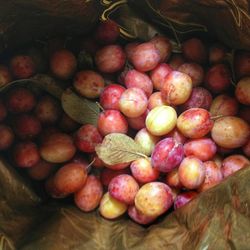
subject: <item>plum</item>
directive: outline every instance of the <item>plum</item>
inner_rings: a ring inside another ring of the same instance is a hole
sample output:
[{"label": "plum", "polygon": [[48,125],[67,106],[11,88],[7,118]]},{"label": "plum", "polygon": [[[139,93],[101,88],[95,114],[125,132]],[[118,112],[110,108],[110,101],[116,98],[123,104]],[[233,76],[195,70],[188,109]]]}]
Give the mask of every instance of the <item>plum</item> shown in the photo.
[{"label": "plum", "polygon": [[73,83],[74,87],[79,94],[84,97],[91,98],[95,98],[99,97],[104,87],[104,80],[102,76],[96,72],[91,70],[84,70],[77,72],[77,73],[74,78],[74,82]]},{"label": "plum", "polygon": [[121,70],[124,67],[126,59],[126,55],[121,46],[117,45],[107,45],[97,51],[95,55],[95,62],[97,67],[100,72],[105,73],[114,73]]},{"label": "plum", "polygon": [[161,87],[161,91],[163,100],[164,100],[171,105],[179,105],[185,103],[189,98],[191,94],[192,90],[192,81],[189,75],[176,71],[171,71],[165,78],[163,83]]},{"label": "plum", "polygon": [[221,170],[223,174],[224,178],[225,178],[233,174],[237,171],[245,167],[250,166],[250,161],[244,155],[234,154],[225,158],[222,162],[222,166]]},{"label": "plum", "polygon": [[179,180],[184,187],[188,189],[196,189],[200,187],[204,181],[205,179],[205,168],[206,170],[204,163],[196,157],[192,156],[189,156],[184,158],[179,166],[178,171]]},{"label": "plum", "polygon": [[151,183],[144,184],[139,190],[136,195],[135,200],[135,206],[138,211],[146,216],[155,217],[157,217],[164,213],[171,207],[173,203],[173,199],[172,192],[169,186],[161,182],[149,182]]},{"label": "plum", "polygon": [[103,189],[102,185],[100,181],[97,177],[93,175],[89,175],[83,187],[78,191],[74,194],[74,199],[76,206],[80,209],[85,212],[89,212],[94,210],[99,204],[101,200],[103,193]]},{"label": "plum", "polygon": [[100,202],[99,211],[102,216],[107,219],[114,219],[119,217],[127,211],[127,205],[113,198],[108,192],[104,194]]},{"label": "plum", "polygon": [[146,118],[146,122],[145,122],[147,130],[153,135],[158,136],[166,135],[168,133],[176,126],[177,118],[177,114],[175,110],[175,109],[170,106],[163,105],[154,108],[149,112]]},{"label": "plum", "polygon": [[146,42],[136,46],[132,55],[131,56],[131,61],[134,66],[136,70],[143,72],[149,71],[153,69],[157,66],[161,59],[161,56],[159,50],[157,49],[155,44],[151,42]]},{"label": "plum", "polygon": [[98,130],[95,126],[90,124],[86,124],[79,128],[75,134],[74,139],[75,144],[78,150],[89,153],[95,152],[95,149],[96,145],[102,142],[102,137]]},{"label": "plum", "polygon": [[54,76],[62,80],[67,80],[71,78],[75,72],[77,67],[77,62],[76,58],[72,52],[66,49],[57,49],[52,55],[50,59],[50,69]]},{"label": "plum", "polygon": [[240,147],[244,145],[247,141],[250,135],[250,128],[247,122],[240,118],[235,116],[227,116],[216,119],[213,127],[211,131],[211,136],[217,145],[230,149],[232,149]]},{"label": "plum", "polygon": [[57,191],[64,196],[65,196],[78,191],[83,188],[83,187],[86,182],[87,178],[87,174],[86,169],[81,166],[81,164],[77,163],[68,163],[59,169],[55,174],[54,179],[54,184]]},{"label": "plum", "polygon": [[139,189],[139,186],[135,179],[130,175],[126,174],[122,174],[113,178],[110,182],[108,186],[108,190],[110,195],[111,196],[117,200],[124,203],[128,205],[134,204],[134,200],[137,193]]},{"label": "plum", "polygon": [[144,158],[139,158],[131,163],[130,168],[133,176],[140,184],[143,183],[143,184],[145,183],[152,182],[157,180],[159,176],[159,171],[155,168],[152,167],[150,159]]},{"label": "plum", "polygon": [[40,148],[40,154],[43,159],[49,162],[54,163],[62,163],[70,160],[74,155],[76,151],[76,148],[73,142],[73,139],[69,135],[62,133],[56,133],[49,135],[42,143],[42,144]]},{"label": "plum", "polygon": [[155,167],[158,171],[163,172],[169,172],[179,165],[181,162],[184,156],[184,152],[183,145],[179,143],[174,139],[170,137],[164,139],[157,143],[152,153],[151,158],[151,162],[154,169]]}]

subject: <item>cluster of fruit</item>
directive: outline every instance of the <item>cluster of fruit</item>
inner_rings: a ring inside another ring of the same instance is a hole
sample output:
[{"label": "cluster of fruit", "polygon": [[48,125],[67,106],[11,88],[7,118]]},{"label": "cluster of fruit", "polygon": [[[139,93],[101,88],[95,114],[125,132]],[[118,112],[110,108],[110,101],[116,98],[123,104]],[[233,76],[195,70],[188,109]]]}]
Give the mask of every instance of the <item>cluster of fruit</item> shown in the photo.
[{"label": "cluster of fruit", "polygon": [[[0,100],[0,150],[7,153],[15,166],[26,169],[29,176],[35,180],[44,181],[46,191],[54,198],[64,198],[73,194],[75,203],[81,210],[88,212],[98,208],[102,216],[109,219],[117,218],[126,212],[136,223],[149,224],[172,207],[176,209],[182,206],[204,191],[218,184],[225,178],[242,168],[249,165],[250,147],[250,51],[237,51],[231,65],[228,60],[228,50],[218,43],[207,47],[199,38],[188,39],[181,44],[181,53],[173,53],[171,42],[167,37],[158,35],[146,42],[131,42],[123,46],[118,44],[119,28],[113,21],[105,21],[98,26],[93,37],[84,39],[83,43],[84,51],[93,59],[94,67],[80,68],[78,59],[73,52],[60,46],[55,47],[49,57],[49,72],[54,78],[68,83],[81,98],[98,101],[101,111],[98,115],[96,124],[88,124],[80,125],[64,112],[58,100],[43,92],[38,95],[27,88],[13,86]],[[38,61],[27,55],[15,55],[10,58],[8,66],[0,66],[0,85],[3,86],[13,79],[22,79],[31,77],[38,72]],[[117,164],[110,164],[98,154],[97,147],[101,145],[105,136],[112,135],[125,134],[134,140],[143,153],[131,152],[129,143],[126,150],[117,150],[109,155],[119,160]],[[135,161],[126,160],[126,154],[138,155]]]}]

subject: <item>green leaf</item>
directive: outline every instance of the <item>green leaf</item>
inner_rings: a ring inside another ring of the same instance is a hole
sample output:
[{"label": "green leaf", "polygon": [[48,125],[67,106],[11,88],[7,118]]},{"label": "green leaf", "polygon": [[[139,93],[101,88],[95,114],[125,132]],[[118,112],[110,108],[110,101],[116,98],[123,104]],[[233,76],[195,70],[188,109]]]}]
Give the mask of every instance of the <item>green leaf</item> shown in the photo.
[{"label": "green leaf", "polygon": [[63,92],[61,100],[64,111],[74,120],[81,124],[91,124],[96,125],[97,121],[100,111],[99,107],[96,102],[94,102],[82,97],[80,97],[76,94],[70,89],[68,89]]},{"label": "green leaf", "polygon": [[122,163],[127,163],[143,157],[148,158],[145,154],[144,149],[131,138],[128,136],[124,134],[118,133],[112,133],[107,135],[106,135],[102,143],[98,145],[97,145],[95,149],[98,156],[104,163],[111,165]]},{"label": "green leaf", "polygon": [[16,80],[8,83],[0,88],[0,92],[4,91],[11,87],[18,86],[16,85],[23,86],[24,86],[28,88],[35,89],[39,88],[44,90],[51,94],[53,96],[59,99],[60,99],[63,92],[63,88],[61,88],[59,84],[51,77],[45,74],[38,74],[31,78]]}]

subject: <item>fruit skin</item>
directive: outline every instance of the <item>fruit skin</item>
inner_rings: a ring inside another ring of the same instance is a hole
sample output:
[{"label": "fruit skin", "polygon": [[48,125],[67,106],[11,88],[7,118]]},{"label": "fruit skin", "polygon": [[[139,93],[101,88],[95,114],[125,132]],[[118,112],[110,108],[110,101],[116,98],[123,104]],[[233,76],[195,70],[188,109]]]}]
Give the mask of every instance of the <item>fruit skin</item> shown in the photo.
[{"label": "fruit skin", "polygon": [[95,39],[98,43],[105,44],[105,45],[114,43],[118,38],[119,36],[119,26],[113,21],[109,19],[100,23],[99,24],[96,30],[94,35]]},{"label": "fruit skin", "polygon": [[99,204],[103,194],[103,189],[102,185],[100,181],[97,177],[93,175],[89,175],[83,187],[78,191],[74,194],[74,201],[77,207],[81,209],[82,211],[87,212],[93,211]]},{"label": "fruit skin", "polygon": [[58,78],[62,80],[67,80],[72,77],[72,76],[75,72],[77,67],[77,63],[76,59],[74,55],[71,51],[65,49],[61,49],[54,52],[50,59],[50,69],[54,75]]},{"label": "fruit skin", "polygon": [[79,71],[75,76],[73,84],[76,90],[81,96],[89,98],[95,98],[99,97],[104,87],[104,80],[102,76],[96,72],[91,70],[82,70],[84,71]]},{"label": "fruit skin", "polygon": [[178,169],[178,175],[181,183],[185,188],[190,189],[194,189],[199,188],[202,183],[204,182],[205,178],[205,167],[202,161],[200,160],[196,157],[192,156],[189,156],[184,158],[180,165]]},{"label": "fruit skin", "polygon": [[15,119],[14,130],[17,136],[23,140],[32,139],[36,137],[40,134],[42,129],[40,121],[34,116],[32,115],[26,114],[22,114]]},{"label": "fruit skin", "polygon": [[42,159],[40,159],[40,160],[37,164],[32,167],[27,169],[27,172],[30,178],[32,178],[34,180],[39,180],[37,181],[44,180],[54,171],[54,164],[50,163],[47,162]]},{"label": "fruit skin", "polygon": [[164,100],[171,105],[179,105],[185,103],[189,98],[191,94],[192,90],[192,81],[189,75],[176,71],[171,71],[166,77],[161,87],[161,91],[163,100]]},{"label": "fruit skin", "polygon": [[99,114],[97,125],[98,129],[102,136],[104,136],[111,133],[120,133],[127,134],[128,130],[128,124],[125,118],[121,113],[120,111],[116,110],[107,110]]},{"label": "fruit skin", "polygon": [[57,199],[61,198],[65,198],[67,195],[60,192],[60,190],[59,192],[55,186],[54,178],[55,176],[53,175],[49,177],[45,182],[45,189],[48,194],[52,197]]},{"label": "fruit skin", "polygon": [[212,93],[217,94],[223,93],[230,86],[231,82],[231,75],[230,71],[226,65],[224,64],[217,64],[208,69],[208,70],[206,73],[205,80],[204,78],[206,88],[208,88]]},{"label": "fruit skin", "polygon": [[240,147],[244,145],[247,141],[250,135],[250,128],[247,122],[240,118],[235,116],[226,116],[218,119],[214,122],[214,125],[211,131],[211,136],[217,145],[224,147],[228,149],[232,149]]},{"label": "fruit skin", "polygon": [[108,192],[104,194],[100,202],[99,211],[102,216],[107,219],[113,219],[117,218],[123,214],[127,211],[127,205],[121,202],[110,196],[110,195]]},{"label": "fruit skin", "polygon": [[215,186],[221,182],[222,182],[223,178],[223,175],[220,167],[213,161],[206,161],[205,163],[204,161],[205,169],[205,179],[203,183],[201,185],[198,190],[200,192],[202,192],[211,188]]},{"label": "fruit skin", "polygon": [[250,77],[244,77],[246,78],[242,78],[237,84],[235,91],[235,95],[238,101],[242,104],[246,105],[250,105]]},{"label": "fruit skin", "polygon": [[128,214],[131,219],[137,223],[142,225],[146,225],[152,223],[156,218],[157,217],[151,216],[147,216],[144,214],[138,211],[134,205],[130,205],[128,208]]},{"label": "fruit skin", "polygon": [[100,105],[106,110],[108,109],[119,110],[119,100],[122,94],[125,90],[126,89],[122,86],[117,84],[111,84],[105,87],[100,95]]},{"label": "fruit skin", "polygon": [[62,111],[60,106],[58,102],[55,99],[48,95],[46,95],[42,97],[38,102],[35,109],[35,114],[42,124],[46,124],[47,125],[56,123],[60,117]]},{"label": "fruit skin", "polygon": [[184,56],[187,60],[195,62],[201,64],[205,63],[207,59],[207,51],[205,46],[201,40],[197,38],[193,38],[186,40],[182,45],[182,51]]},{"label": "fruit skin", "polygon": [[21,142],[15,145],[14,149],[13,154],[14,161],[18,167],[25,168],[29,168],[34,166],[39,162],[40,158],[39,152],[36,144],[32,142],[28,141],[26,142]]},{"label": "fruit skin", "polygon": [[194,191],[189,191],[187,192],[178,194],[174,202],[174,208],[175,210],[183,206],[189,202],[193,199],[198,195],[198,193]]},{"label": "fruit skin", "polygon": [[143,114],[137,117],[131,118],[133,117],[126,117],[126,119],[128,123],[129,127],[135,130],[139,130],[144,128],[145,126],[145,124],[146,118],[149,112],[148,108]]},{"label": "fruit skin", "polygon": [[188,156],[192,155],[203,161],[207,161],[213,158],[216,153],[217,149],[217,147],[213,140],[209,138],[201,138],[197,139],[192,139],[185,143],[184,146],[184,153],[187,157]]},{"label": "fruit skin", "polygon": [[248,51],[240,50],[236,52],[234,58],[234,68],[237,78],[240,79],[243,77],[250,76],[250,52]]},{"label": "fruit skin", "polygon": [[168,74],[173,71],[172,67],[165,63],[162,63],[158,65],[150,72],[150,77],[152,81],[154,89],[158,90],[160,91],[164,82],[165,79]]},{"label": "fruit skin", "polygon": [[12,77],[10,72],[8,68],[6,66],[2,65],[0,65],[0,87],[1,87],[12,81]]},{"label": "fruit skin", "polygon": [[76,151],[76,148],[73,142],[73,139],[69,135],[62,133],[56,133],[48,136],[42,143],[42,144],[40,148],[40,154],[43,159],[49,162],[54,163],[62,163],[70,160],[74,155]]},{"label": "fruit skin", "polygon": [[142,89],[145,93],[148,99],[151,94],[152,94],[153,90],[153,84],[151,80],[147,74],[140,72],[134,69],[130,70],[129,70],[125,76],[124,82],[126,87],[129,89],[129,88],[133,88],[133,87]]},{"label": "fruit skin", "polygon": [[114,73],[120,70],[124,67],[126,59],[126,55],[121,46],[117,45],[107,45],[96,52],[95,58],[95,62],[98,69],[100,71],[104,73]]},{"label": "fruit skin", "polygon": [[97,128],[93,125],[89,124],[86,124],[79,128],[74,137],[74,141],[76,146],[79,151],[90,153],[95,152],[95,149],[96,145],[102,142],[102,137],[99,132]]},{"label": "fruit skin", "polygon": [[6,106],[9,112],[10,111],[12,113],[22,113],[31,111],[35,106],[36,104],[35,96],[34,95],[30,90],[20,87],[19,88],[15,88],[11,90],[7,93]]},{"label": "fruit skin", "polygon": [[209,110],[210,107],[213,100],[213,98],[210,92],[204,88],[202,87],[194,87],[189,98],[186,102],[179,106],[179,110],[182,111],[182,112],[191,108],[202,108],[208,110]]},{"label": "fruit skin", "polygon": [[169,132],[169,133],[164,136],[167,137],[171,137],[177,141],[178,143],[183,144],[187,141],[187,139],[177,128],[176,126],[174,129]]},{"label": "fruit skin", "polygon": [[250,137],[248,141],[242,148],[242,149],[245,155],[246,156],[250,158]]},{"label": "fruit skin", "polygon": [[213,127],[213,121],[212,121],[210,113],[206,110],[201,108],[192,108],[187,110],[180,114],[177,120],[177,127],[178,129],[185,137],[195,139],[200,138],[204,136],[210,132]]},{"label": "fruit skin", "polygon": [[226,94],[223,94],[216,96],[213,100],[210,107],[210,110],[209,110],[212,116],[222,115],[225,116],[232,116],[237,115],[239,107],[237,100],[233,97],[230,96]]},{"label": "fruit skin", "polygon": [[100,175],[100,179],[102,184],[106,187],[108,187],[109,184],[112,179],[117,176],[123,174],[128,174],[130,173],[129,168],[125,167],[127,168],[125,168],[118,170],[106,168],[103,169]]},{"label": "fruit skin", "polygon": [[157,143],[152,153],[151,158],[151,162],[154,169],[155,167],[158,171],[166,173],[171,171],[172,170],[180,164],[184,156],[184,150],[182,144],[178,143],[177,141],[170,137],[164,139]]},{"label": "fruit skin", "polygon": [[134,88],[130,88],[124,91],[121,96],[119,102],[119,110],[126,116],[130,118],[134,118],[138,117],[144,113],[147,109],[147,106],[148,102],[147,97],[145,93],[142,89],[133,87]]},{"label": "fruit skin", "polygon": [[68,195],[75,192],[79,191],[84,185],[86,182],[87,178],[87,174],[86,169],[81,166],[81,164],[77,163],[68,163],[62,167],[55,173],[54,180],[55,187],[58,192],[63,195]]},{"label": "fruit skin", "polygon": [[142,129],[138,131],[134,139],[136,143],[137,142],[144,150],[144,153],[148,156],[150,156],[157,142],[159,142],[160,138],[160,137],[155,136],[151,134],[150,133],[146,128],[142,128]]},{"label": "fruit skin", "polygon": [[158,170],[152,167],[150,159],[144,158],[139,158],[131,163],[130,167],[132,174],[133,177],[141,184],[147,183],[150,182],[155,181],[158,179],[159,175],[160,174]]},{"label": "fruit skin", "polygon": [[145,42],[147,43],[143,43],[135,47],[134,52],[131,56],[131,61],[134,66],[136,70],[143,72],[149,71],[153,69],[157,66],[161,59],[161,58],[160,54],[154,43],[149,42]]},{"label": "fruit skin", "polygon": [[35,64],[31,57],[26,55],[17,55],[13,57],[10,62],[10,70],[15,78],[18,79],[28,78],[35,74],[36,68]]},{"label": "fruit skin", "polygon": [[166,176],[165,183],[171,187],[171,188],[175,188],[178,189],[182,188],[182,185],[179,179],[178,172],[178,168],[174,168],[174,169],[167,173]]},{"label": "fruit skin", "polygon": [[144,184],[139,190],[136,195],[135,200],[135,206],[137,210],[147,216],[157,217],[164,213],[171,207],[173,203],[173,199],[172,192],[169,186],[161,182],[149,182],[151,183]]},{"label": "fruit skin", "polygon": [[185,63],[178,67],[178,71],[186,74],[190,76],[192,80],[192,83],[193,87],[197,87],[198,86],[203,82],[204,76],[204,71],[202,67],[198,64],[194,63]]},{"label": "fruit skin", "polygon": [[177,70],[178,70],[179,67],[186,62],[186,59],[184,58],[182,54],[176,53],[178,54],[173,54],[170,59],[169,61],[169,65],[172,69]]},{"label": "fruit skin", "polygon": [[169,39],[168,38],[164,36],[156,35],[149,41],[154,44],[156,48],[159,52],[160,56],[160,62],[164,62],[168,60],[171,54],[172,50],[172,46]]},{"label": "fruit skin", "polygon": [[170,106],[162,105],[164,106],[159,106],[152,109],[148,114],[146,118],[146,122],[145,122],[147,130],[152,134],[156,136],[160,136],[164,135],[168,133],[175,127],[177,120],[177,115],[175,109]]},{"label": "fruit skin", "polygon": [[225,178],[233,174],[237,171],[245,167],[250,166],[250,161],[245,156],[237,154],[236,154],[226,157],[222,162],[222,166],[221,170],[224,177]]},{"label": "fruit skin", "polygon": [[13,130],[9,126],[2,124],[0,124],[0,151],[1,151],[9,149],[13,142],[15,137],[14,134]]},{"label": "fruit skin", "polygon": [[224,58],[225,60],[226,54],[226,49],[223,45],[219,44],[214,44],[216,45],[212,45],[209,49],[209,60],[210,64],[214,64],[223,62]]},{"label": "fruit skin", "polygon": [[135,196],[139,189],[139,186],[135,179],[130,175],[126,174],[122,174],[115,177],[111,180],[108,186],[108,190],[110,195],[117,200],[124,203],[128,205],[130,205],[134,203]]},{"label": "fruit skin", "polygon": [[152,93],[148,100],[148,109],[151,110],[156,107],[165,105],[168,106],[169,104],[165,101],[163,99],[160,91],[159,91]]}]

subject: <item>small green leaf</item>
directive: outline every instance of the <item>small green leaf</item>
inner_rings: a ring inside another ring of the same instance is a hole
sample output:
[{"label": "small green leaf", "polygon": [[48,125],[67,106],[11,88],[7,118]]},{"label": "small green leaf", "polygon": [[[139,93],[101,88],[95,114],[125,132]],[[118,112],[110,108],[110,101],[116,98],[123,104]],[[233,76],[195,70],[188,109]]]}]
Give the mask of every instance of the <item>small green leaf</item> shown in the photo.
[{"label": "small green leaf", "polygon": [[97,124],[97,120],[100,112],[99,106],[94,102],[82,97],[80,97],[76,94],[70,89],[67,89],[67,90],[63,92],[61,100],[64,111],[74,120],[81,124],[91,124],[95,125]]},{"label": "small green leaf", "polygon": [[143,157],[148,158],[145,154],[144,149],[131,138],[128,136],[124,134],[118,133],[112,133],[107,135],[106,135],[102,143],[98,145],[97,145],[95,149],[98,156],[104,163],[111,165],[122,163],[127,163]]}]

